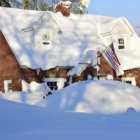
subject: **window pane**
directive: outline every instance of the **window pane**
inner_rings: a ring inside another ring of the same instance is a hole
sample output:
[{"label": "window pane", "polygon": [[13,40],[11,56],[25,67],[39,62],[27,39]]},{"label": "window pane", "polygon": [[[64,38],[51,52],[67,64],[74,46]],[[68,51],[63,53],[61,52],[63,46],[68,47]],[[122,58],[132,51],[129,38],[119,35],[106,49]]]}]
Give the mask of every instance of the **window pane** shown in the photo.
[{"label": "window pane", "polygon": [[58,89],[57,84],[57,82],[47,82],[48,87],[52,90],[57,90]]},{"label": "window pane", "polygon": [[118,45],[119,49],[124,49],[124,46],[119,46]]},{"label": "window pane", "polygon": [[132,84],[132,81],[125,81],[125,83]]},{"label": "window pane", "polygon": [[123,38],[119,38],[118,40],[119,44],[124,44],[124,39]]},{"label": "window pane", "polygon": [[12,83],[8,83],[8,91],[12,90]]},{"label": "window pane", "polygon": [[49,41],[50,39],[50,34],[43,34],[43,40],[45,41]]},{"label": "window pane", "polygon": [[57,82],[54,82],[54,86],[57,86]]}]

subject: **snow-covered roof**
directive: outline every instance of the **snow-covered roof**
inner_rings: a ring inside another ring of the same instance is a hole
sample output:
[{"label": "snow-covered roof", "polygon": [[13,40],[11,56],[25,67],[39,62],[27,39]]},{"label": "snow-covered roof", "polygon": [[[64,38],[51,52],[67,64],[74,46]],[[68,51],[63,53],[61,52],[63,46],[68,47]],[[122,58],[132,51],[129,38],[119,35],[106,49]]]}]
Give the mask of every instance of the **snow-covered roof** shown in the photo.
[{"label": "snow-covered roof", "polygon": [[[121,18],[115,18],[97,15],[92,15],[88,14],[84,15],[74,15],[72,13],[70,17],[65,17],[60,14],[62,13],[56,13],[40,11],[25,10],[10,8],[0,8],[0,27],[16,57],[20,65],[24,65],[31,68],[35,69],[37,68],[48,69],[52,68],[56,66],[75,66],[79,63],[84,61],[85,54],[87,54],[87,51],[94,50],[98,47],[106,47],[105,43],[101,38],[100,33],[105,33],[111,31],[114,26]],[[23,29],[32,28],[39,23],[40,19],[45,14],[49,14],[61,29],[62,33],[60,36],[59,40],[53,40],[50,45],[39,46],[35,47],[33,40],[33,38],[29,38],[23,31]],[[123,56],[123,51],[119,51],[121,52],[117,52],[122,63],[126,64],[127,55]],[[134,59],[137,55],[137,50],[130,58]],[[140,62],[136,62],[132,67],[140,66]],[[127,68],[131,67],[129,62]],[[134,52],[133,48],[131,48]]]}]

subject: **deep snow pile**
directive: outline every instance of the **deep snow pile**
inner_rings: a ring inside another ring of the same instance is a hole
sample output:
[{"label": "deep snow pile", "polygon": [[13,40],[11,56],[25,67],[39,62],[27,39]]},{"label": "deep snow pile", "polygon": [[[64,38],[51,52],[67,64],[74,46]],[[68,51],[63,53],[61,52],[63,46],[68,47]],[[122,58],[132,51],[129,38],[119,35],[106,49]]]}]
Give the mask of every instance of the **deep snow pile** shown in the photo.
[{"label": "deep snow pile", "polygon": [[80,82],[73,84],[70,86],[65,88],[50,96],[46,98],[47,104],[47,108],[51,108],[53,110],[72,111],[77,112],[81,112],[96,113],[94,112],[103,113],[113,113],[124,112],[128,109],[126,108],[132,107],[136,109],[138,111],[140,111],[140,89],[134,86],[124,83],[116,81],[108,80],[91,80],[93,81],[88,81]]},{"label": "deep snow pile", "polygon": [[0,99],[8,100],[11,101],[20,103],[24,103],[26,104],[40,106],[45,107],[46,105],[45,101],[43,99],[42,95],[35,95],[34,93],[24,92],[14,92],[10,93],[12,92],[9,92],[5,93],[0,93]]},{"label": "deep snow pile", "polygon": [[23,104],[7,101],[0,99],[0,140],[44,140],[48,139],[49,140],[78,140],[76,139],[83,140],[87,139],[90,140],[96,139],[97,140],[139,140],[140,138],[140,115],[131,109],[127,112],[123,114],[108,115],[98,114],[73,113],[69,112],[58,112],[60,111],[51,112],[52,108],[42,108],[35,106],[31,106]]},{"label": "deep snow pile", "polygon": [[[112,81],[104,81],[88,81],[76,83],[49,96],[43,101],[47,102],[47,107],[42,107],[32,106],[24,104],[23,103],[26,103],[30,104],[35,103],[35,96],[39,103],[42,103],[41,95],[38,94],[21,92],[17,93],[7,93],[0,95],[0,135],[0,140],[26,140],[40,140],[44,140],[48,139],[55,140],[61,139],[62,140],[76,140],[78,139],[83,140],[87,139],[89,140],[93,140],[93,138],[97,140],[125,140],[140,139],[140,114],[135,111],[140,111],[140,89],[131,85],[125,84],[120,82]],[[22,100],[23,104],[4,100],[5,99],[9,99],[21,102]],[[78,111],[89,112],[95,112],[93,113],[78,113]],[[115,114],[106,115],[101,113],[112,113],[115,112]],[[36,91],[34,87],[35,83],[32,84],[33,91]],[[118,114],[117,112],[122,112],[122,111],[126,112]],[[77,111],[75,112],[67,112],[69,111]],[[96,113],[99,112],[99,114]]]},{"label": "deep snow pile", "polygon": [[22,90],[24,91],[20,92],[14,92],[0,93],[0,98],[7,100],[16,102],[23,103],[31,105],[44,106],[46,106],[46,104],[44,100],[43,101],[43,96],[46,96],[48,90],[49,91],[49,89],[47,89],[47,87],[45,83],[41,84],[34,82],[29,83],[31,84],[26,83],[23,79],[22,82]]}]

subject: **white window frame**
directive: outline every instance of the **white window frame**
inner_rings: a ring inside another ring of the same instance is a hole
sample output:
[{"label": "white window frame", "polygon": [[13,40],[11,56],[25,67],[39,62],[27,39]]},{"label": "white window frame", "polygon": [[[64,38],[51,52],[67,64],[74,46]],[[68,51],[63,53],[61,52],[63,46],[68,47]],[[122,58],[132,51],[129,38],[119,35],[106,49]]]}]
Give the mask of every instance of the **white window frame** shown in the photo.
[{"label": "white window frame", "polygon": [[48,82],[57,82],[57,90],[59,90],[63,88],[64,86],[65,81],[66,83],[66,79],[64,78],[45,78],[45,82],[47,83]]},{"label": "white window frame", "polygon": [[126,83],[127,81],[131,81],[131,84],[136,86],[136,82],[135,77],[124,77],[123,76],[122,81]]},{"label": "white window frame", "polygon": [[[118,45],[118,49],[124,49],[125,47],[125,38],[123,37],[119,37],[118,40]],[[120,40],[123,39],[123,43],[120,43],[119,39]],[[123,46],[123,48],[119,48],[121,46]]]},{"label": "white window frame", "polygon": [[11,89],[9,89],[8,85],[11,84],[12,87],[12,85],[12,80],[4,80],[4,88],[5,92],[12,92],[12,88],[11,86]]}]

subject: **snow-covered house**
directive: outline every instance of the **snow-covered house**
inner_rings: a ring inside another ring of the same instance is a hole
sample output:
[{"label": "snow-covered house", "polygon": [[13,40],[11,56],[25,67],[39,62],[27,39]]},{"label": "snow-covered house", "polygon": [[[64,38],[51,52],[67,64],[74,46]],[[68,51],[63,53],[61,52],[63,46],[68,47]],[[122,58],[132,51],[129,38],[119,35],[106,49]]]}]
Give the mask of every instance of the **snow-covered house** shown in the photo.
[{"label": "snow-covered house", "polygon": [[[71,83],[89,79],[113,79],[131,83],[140,87],[140,57],[139,53],[140,47],[140,39],[137,35],[128,21],[124,18],[115,18],[97,15],[92,15],[88,14],[84,15],[76,15],[72,14],[68,17],[63,16],[60,12],[56,13],[45,11],[39,11],[25,10],[10,8],[0,8],[0,73],[0,91],[4,92],[11,91],[19,91],[23,90],[22,85],[23,81],[29,83],[33,81],[40,83],[46,82],[49,87],[54,90],[59,89]],[[105,52],[108,47],[113,47],[121,66],[118,67],[121,72],[117,73],[116,69]]]}]

